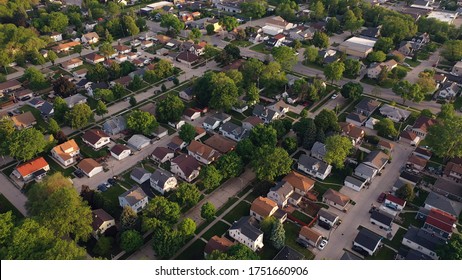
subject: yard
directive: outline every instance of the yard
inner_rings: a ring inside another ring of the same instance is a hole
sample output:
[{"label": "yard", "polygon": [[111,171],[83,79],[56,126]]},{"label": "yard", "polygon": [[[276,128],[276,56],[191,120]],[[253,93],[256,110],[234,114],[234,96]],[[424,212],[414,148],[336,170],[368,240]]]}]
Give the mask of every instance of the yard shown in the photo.
[{"label": "yard", "polygon": [[201,236],[203,239],[208,240],[212,238],[213,236],[218,235],[216,236],[221,236],[226,233],[230,226],[222,221],[219,221],[215,224],[207,231]]},{"label": "yard", "polygon": [[65,169],[51,158],[49,155],[45,155],[44,157],[47,162],[50,166],[51,172],[49,173],[57,172],[61,172],[64,176],[73,178],[73,177],[72,173],[74,172],[76,168],[73,166],[71,166]]},{"label": "yard", "polygon": [[227,202],[217,211],[216,216],[219,216],[230,207],[239,199],[235,197],[230,197],[232,198],[229,198],[228,202]]},{"label": "yard", "polygon": [[235,221],[239,220],[241,217],[250,215],[249,214],[250,208],[251,205],[248,203],[244,201],[242,201],[232,209],[229,213],[225,215],[223,219],[230,223],[232,223]]},{"label": "yard", "polygon": [[203,240],[199,239],[198,239],[179,255],[176,259],[181,260],[203,260],[204,258],[204,249],[206,244]]},{"label": "yard", "polygon": [[383,240],[384,243],[392,247],[397,250],[401,247],[402,242],[403,238],[407,231],[405,229],[401,228],[399,228],[392,240],[384,239]]},{"label": "yard", "polygon": [[83,156],[89,158],[97,158],[104,157],[108,155],[108,151],[105,147],[97,151],[96,151],[92,148],[86,144],[85,144],[81,138],[82,137],[78,137],[74,139],[77,143]]},{"label": "yard", "polygon": [[429,194],[429,192],[425,190],[421,189],[414,189],[415,193],[415,198],[413,199],[412,204],[413,204],[420,207],[420,206],[424,206],[425,201],[427,198]]},{"label": "yard", "polygon": [[421,62],[419,61],[414,61],[411,59],[405,59],[404,62],[408,64],[412,67],[418,67],[416,66],[420,65]]},{"label": "yard", "polygon": [[396,254],[393,250],[385,246],[381,247],[383,248],[378,249],[378,250],[375,255],[365,258],[368,260],[394,260],[394,258]]},{"label": "yard", "polygon": [[48,129],[48,124],[44,121],[39,110],[28,105],[26,105],[22,107],[19,109],[23,112],[27,112],[30,111],[33,115],[37,122],[37,126],[38,126],[40,130],[47,131]]},{"label": "yard", "polygon": [[251,50],[265,54],[270,54],[270,51],[266,49],[265,43],[262,43],[255,45],[249,48],[251,49]]},{"label": "yard", "polygon": [[314,259],[314,254],[308,249],[301,247],[296,241],[299,235],[300,228],[299,226],[295,224],[290,222],[286,222],[285,224],[284,222],[285,236],[285,244],[289,246],[299,252],[305,256],[305,259],[309,260]]},{"label": "yard", "polygon": [[253,44],[249,41],[241,40],[233,40],[235,41],[231,41],[231,44],[241,47],[248,47],[252,45]]},{"label": "yard", "polygon": [[399,215],[403,220],[402,224],[401,225],[406,228],[407,228],[411,225],[413,225],[419,228],[423,226],[424,223],[421,221],[415,219],[417,213],[415,212],[408,212],[406,213],[402,213]]},{"label": "yard", "polygon": [[297,210],[290,214],[292,215],[292,216],[301,221],[307,224],[309,224],[312,220],[312,218],[311,218],[304,213]]},{"label": "yard", "polygon": [[21,219],[24,217],[22,213],[17,210],[15,206],[10,203],[3,194],[0,194],[0,213],[5,213],[9,211],[12,211],[12,213],[16,218]]},{"label": "yard", "polygon": [[104,199],[104,205],[103,209],[113,216],[114,217],[119,217],[122,211],[122,210],[119,205],[119,198],[118,200],[119,195],[120,195],[126,191],[126,190],[119,185],[115,184],[106,191],[101,193],[103,195],[101,195]]}]

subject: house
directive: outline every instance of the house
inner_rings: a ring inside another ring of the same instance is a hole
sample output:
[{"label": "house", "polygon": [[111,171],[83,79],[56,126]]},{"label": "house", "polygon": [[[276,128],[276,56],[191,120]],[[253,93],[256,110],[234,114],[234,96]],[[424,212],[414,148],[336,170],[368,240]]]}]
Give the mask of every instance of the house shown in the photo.
[{"label": "house", "polygon": [[405,170],[400,173],[399,179],[406,183],[411,184],[409,185],[415,186],[420,182],[422,178],[420,176]]},{"label": "house", "polygon": [[382,240],[381,236],[371,231],[366,228],[361,228],[358,233],[353,242],[353,245],[361,248],[364,250],[371,256],[376,252],[380,245]]},{"label": "house", "polygon": [[[415,50],[419,50],[421,49],[430,42],[430,35],[426,32],[419,35],[413,37],[410,41],[413,46],[414,51]],[[431,19],[431,16],[430,17]]]},{"label": "house", "polygon": [[262,249],[264,245],[263,242],[263,233],[258,227],[258,221],[253,217],[249,216],[245,216],[234,222],[228,231],[229,236],[238,242],[248,247],[253,251],[256,251]]},{"label": "house", "polygon": [[179,93],[179,97],[185,100],[190,101],[195,97],[192,87],[189,87],[183,90]]},{"label": "house", "polygon": [[381,26],[377,26],[379,27],[369,27],[361,31],[359,35],[362,37],[376,39],[380,36],[380,32]]},{"label": "house", "polygon": [[199,60],[199,56],[192,52],[187,51],[183,51],[176,56],[176,60],[189,66],[190,67]]},{"label": "house", "polygon": [[64,98],[64,100],[69,108],[73,108],[74,106],[78,104],[82,104],[87,103],[87,98],[84,96],[78,93],[77,94]]},{"label": "house", "polygon": [[139,212],[147,205],[148,201],[148,197],[141,187],[137,186],[134,186],[129,190],[125,192],[118,197],[119,199],[119,204],[123,209],[125,206],[129,206],[133,210],[138,213]]},{"label": "house", "polygon": [[209,164],[218,159],[221,155],[220,153],[212,148],[202,143],[195,140],[191,141],[191,142],[187,148],[188,152],[189,155],[193,157],[200,162],[204,164]]},{"label": "house", "polygon": [[150,186],[155,190],[162,194],[166,194],[164,193],[167,192],[174,190],[177,186],[178,183],[177,180],[171,173],[161,169],[157,169],[150,177]]},{"label": "house", "polygon": [[105,58],[105,57],[102,56],[95,52],[93,53],[91,53],[85,56],[85,60],[91,64],[95,65],[96,64],[102,62],[104,62]]},{"label": "house", "polygon": [[99,35],[95,32],[89,32],[91,33],[84,34],[82,35],[81,40],[82,43],[90,44],[94,44],[98,42],[99,40]]},{"label": "house", "polygon": [[120,115],[120,116],[113,117],[106,121],[103,125],[103,131],[111,135],[115,135],[118,134],[127,129],[126,125],[126,121],[124,117]]},{"label": "house", "polygon": [[376,109],[380,106],[380,102],[373,100],[369,98],[363,98],[355,107],[355,112],[359,114],[363,115],[367,117],[371,116]]},{"label": "house", "polygon": [[274,36],[269,38],[265,43],[268,48],[274,48],[282,46],[286,36],[281,33],[278,34],[274,35]]},{"label": "house", "polygon": [[85,158],[78,163],[77,168],[81,170],[86,176],[90,177],[90,178],[99,173],[103,171],[103,166],[91,158]]},{"label": "house", "polygon": [[393,220],[395,218],[385,213],[378,211],[372,211],[370,218],[370,221],[371,223],[380,227],[380,229],[383,229],[387,231],[391,231]]},{"label": "house", "polygon": [[253,128],[254,127],[259,124],[264,124],[264,121],[258,117],[256,116],[250,116],[246,118],[242,121],[242,127],[247,130],[252,130]]},{"label": "house", "polygon": [[402,240],[402,244],[410,248],[426,255],[435,260],[439,258],[438,257],[435,250],[445,242],[443,240],[428,232],[422,229],[417,228],[411,225],[408,229]]},{"label": "house", "polygon": [[62,35],[62,33],[56,32],[52,32],[50,36],[50,37],[54,42],[58,42],[63,40]]},{"label": "house", "polygon": [[326,145],[320,142],[316,141],[311,149],[311,157],[313,157],[322,161],[324,158],[327,152],[326,147]]},{"label": "house", "polygon": [[72,139],[59,145],[54,147],[51,152],[52,153],[52,157],[56,159],[59,163],[65,167],[67,167],[73,164],[77,161],[80,156],[80,149],[74,139]]},{"label": "house", "polygon": [[388,153],[389,153],[393,152],[394,146],[394,144],[388,141],[382,139],[378,142],[377,147],[380,149],[384,151],[388,151]]},{"label": "house", "polygon": [[82,79],[85,78],[87,73],[88,73],[88,69],[84,68],[77,70],[73,72],[73,76],[76,78]]},{"label": "house", "polygon": [[231,120],[231,116],[227,114],[223,113],[219,112],[221,113],[217,113],[213,115],[212,116],[212,117],[218,120],[223,124],[229,122]]},{"label": "house", "polygon": [[225,237],[220,237],[216,235],[214,235],[207,243],[204,249],[204,256],[210,255],[212,252],[217,251],[224,253],[228,251],[230,247],[234,245],[234,243]]},{"label": "house", "polygon": [[114,49],[120,54],[126,54],[130,52],[131,50],[131,48],[125,45],[119,45],[121,44],[114,46]]},{"label": "house", "polygon": [[438,98],[445,99],[454,99],[458,93],[460,89],[459,85],[455,82],[446,82],[444,83],[443,83],[442,87],[438,94]]},{"label": "house", "polygon": [[85,24],[85,30],[88,32],[93,30],[98,23],[96,21],[94,22],[89,22]]},{"label": "house", "polygon": [[41,114],[41,115],[45,117],[48,117],[54,114],[54,109],[53,104],[49,103],[50,102],[45,101],[42,106],[41,105],[39,109]]},{"label": "house", "polygon": [[33,107],[37,109],[38,108],[44,104],[45,102],[42,98],[38,97],[37,98],[33,98],[30,100],[29,100],[28,104]]},{"label": "house", "polygon": [[21,89],[14,92],[14,96],[16,100],[23,100],[31,98],[34,96],[34,92],[32,90],[28,89]]},{"label": "house", "polygon": [[315,181],[297,172],[293,171],[290,172],[281,180],[287,182],[293,187],[295,193],[300,194],[298,195],[304,196],[314,187]]},{"label": "house", "polygon": [[379,109],[381,115],[382,115],[390,119],[395,122],[400,122],[404,121],[409,117],[411,113],[409,111],[386,104]]},{"label": "house", "polygon": [[355,254],[345,250],[341,258],[339,259],[342,260],[348,260],[346,261],[355,260],[362,260],[364,259]]},{"label": "house", "polygon": [[407,41],[402,41],[399,46],[397,50],[405,56],[409,56],[412,55],[413,51],[413,46],[411,42]]},{"label": "house", "polygon": [[231,139],[238,142],[245,138],[249,135],[249,131],[235,124],[230,122],[226,122],[221,126],[219,130],[222,135]]},{"label": "house", "polygon": [[289,183],[285,181],[281,181],[277,183],[276,184],[276,185],[269,189],[268,198],[274,201],[278,204],[279,207],[284,207],[289,203],[293,205],[297,205],[300,203],[301,199],[302,196],[299,194],[294,192],[293,186]]},{"label": "house", "polygon": [[424,139],[426,136],[428,132],[429,127],[434,125],[438,122],[434,119],[423,116],[419,116],[417,120],[415,122],[411,130],[413,132],[422,139]]},{"label": "house", "polygon": [[211,117],[206,117],[202,125],[206,130],[213,130],[219,127],[221,123],[220,121],[215,118]]},{"label": "house", "polygon": [[191,108],[186,108],[183,114],[183,117],[188,120],[193,121],[201,117],[201,111],[196,110]]},{"label": "house", "polygon": [[371,117],[364,123],[364,125],[365,127],[370,129],[374,129],[374,127],[378,122],[379,124],[379,120],[375,118]]},{"label": "house", "polygon": [[81,45],[81,43],[76,41],[70,41],[72,42],[58,44],[57,46],[52,47],[52,51],[53,49],[56,53],[67,52],[75,47],[75,46],[80,45]]},{"label": "house", "polygon": [[116,60],[119,64],[120,63],[124,62],[128,60],[128,56],[125,54],[120,54],[119,52],[119,54],[115,56],[115,62]]},{"label": "house", "polygon": [[209,25],[213,25],[214,29],[214,32],[217,32],[221,30],[222,29],[222,25],[221,27],[219,20],[214,18],[212,19],[208,18],[204,23],[204,28],[205,28]]},{"label": "house", "polygon": [[399,211],[403,210],[406,204],[406,201],[391,194],[387,194],[387,195],[384,202],[385,206],[389,208],[396,210],[394,211]]},{"label": "house", "polygon": [[77,58],[73,58],[71,59],[61,63],[61,65],[64,69],[69,70],[71,70],[82,65],[83,65],[83,61],[81,59]]},{"label": "house", "polygon": [[159,139],[160,139],[168,135],[168,129],[161,126],[157,126],[154,130],[152,134],[154,136]]},{"label": "house", "polygon": [[304,260],[305,258],[305,256],[299,252],[292,248],[286,245],[286,246],[283,247],[273,259],[274,260]]},{"label": "house", "polygon": [[234,2],[220,2],[216,3],[216,8],[219,10],[225,11],[226,12],[235,14],[239,14],[242,12],[241,7],[241,3],[238,1]]},{"label": "house", "polygon": [[106,134],[106,133],[99,129],[91,129],[86,131],[82,137],[83,142],[90,146],[94,149],[96,150],[100,149],[106,145],[109,144],[111,139],[109,135]]},{"label": "house", "polygon": [[453,231],[456,227],[457,222],[457,218],[449,214],[444,212],[437,209],[431,209],[426,218],[424,225],[422,229],[432,234],[445,241],[451,238]]},{"label": "house", "polygon": [[116,225],[115,220],[112,216],[102,209],[94,209],[96,210],[92,210],[92,227],[93,229],[92,234],[95,239],[97,239],[101,236],[103,236],[107,229],[108,229]]},{"label": "house", "polygon": [[373,48],[376,42],[376,40],[369,39],[358,37],[352,37],[341,43],[338,47],[340,51],[349,55],[361,58],[363,58],[367,57],[367,55],[373,51]]},{"label": "house", "polygon": [[456,74],[454,75],[462,76],[462,61],[458,61],[453,67],[452,69],[452,73]]},{"label": "house", "polygon": [[121,144],[117,144],[113,146],[110,151],[111,155],[118,160],[121,160],[127,157],[131,154],[131,149],[126,146]]},{"label": "house", "polygon": [[345,122],[341,122],[339,123],[342,133],[342,135],[349,137],[351,140],[353,145],[357,145],[360,144],[365,135],[365,131],[361,128],[358,127],[353,124]]},{"label": "house", "polygon": [[385,62],[379,63],[375,63],[371,64],[369,68],[367,70],[367,76],[372,79],[377,79],[384,68],[388,72],[389,72],[397,66],[399,64],[393,59],[390,60]]},{"label": "house", "polygon": [[274,102],[267,106],[268,109],[275,111],[280,115],[282,116],[289,112],[290,108],[289,105],[284,102],[285,101],[281,99],[281,100]]},{"label": "house", "polygon": [[29,111],[28,111],[21,114],[10,117],[13,122],[16,129],[19,130],[32,127],[33,126],[36,124],[37,124],[37,122],[33,114]]},{"label": "house", "polygon": [[411,131],[407,131],[405,130],[401,132],[399,136],[399,140],[400,142],[409,144],[413,146],[415,146],[420,142],[421,138]]},{"label": "house", "polygon": [[225,154],[235,149],[237,143],[236,142],[224,137],[223,136],[218,134],[215,134],[203,142],[205,143],[204,144],[216,150],[221,154]]},{"label": "house", "polygon": [[[371,180],[375,177],[377,173],[377,169],[363,163],[360,163],[355,169],[354,174],[357,178],[361,178],[367,180],[364,182],[371,182]],[[355,186],[355,188],[359,188],[358,187],[356,184],[360,182],[354,182]]]},{"label": "house", "polygon": [[319,232],[312,228],[310,228],[307,226],[303,226],[300,231],[299,234],[299,239],[303,241],[316,248],[319,244],[319,243],[322,239],[323,235]]},{"label": "house", "polygon": [[329,175],[332,169],[332,166],[322,161],[307,155],[303,154],[302,154],[298,162],[298,169],[312,176],[320,179],[323,180]]},{"label": "house", "polygon": [[139,134],[134,134],[127,142],[128,146],[132,147],[134,149],[139,151],[144,148],[148,146],[151,142],[151,140],[143,135]]},{"label": "house", "polygon": [[130,176],[131,179],[139,184],[142,184],[148,180],[152,174],[143,168],[136,167],[131,171]]},{"label": "house", "polygon": [[171,150],[175,152],[183,149],[187,146],[187,142],[186,142],[183,140],[178,136],[174,136],[171,140],[171,142],[167,144],[167,147]]},{"label": "house", "polygon": [[132,77],[128,76],[123,76],[115,80],[110,82],[110,85],[111,87],[117,84],[119,84],[125,87],[126,87],[130,84],[133,79]]},{"label": "house", "polygon": [[14,169],[12,173],[16,178],[21,180],[25,182],[32,180],[40,180],[45,177],[47,173],[50,169],[49,165],[43,157],[39,157],[19,165]]},{"label": "house", "polygon": [[445,178],[451,179],[457,181],[455,182],[459,182],[462,178],[462,164],[459,163],[459,162],[452,160],[446,164],[446,165],[443,173]]},{"label": "house", "polygon": [[126,54],[127,58],[127,59],[132,60],[132,61],[138,57],[137,53],[131,52],[130,52]]},{"label": "house", "polygon": [[293,28],[288,31],[288,36],[289,34],[290,39],[295,40],[303,41],[307,40],[311,40],[313,37],[315,32],[311,28],[304,26],[298,26],[295,28]]},{"label": "house", "polygon": [[[288,30],[294,28],[295,26],[294,24],[284,20],[282,17],[278,16],[275,16],[270,18],[266,21],[266,25],[263,28],[263,29],[266,34],[265,29],[265,28],[272,27],[279,28],[283,30]],[[276,34],[271,34],[274,35]]]},{"label": "house", "polygon": [[318,220],[328,224],[330,227],[334,227],[339,221],[339,216],[323,208],[321,208],[318,212],[317,214]]},{"label": "house", "polygon": [[425,159],[429,161],[432,156],[432,152],[430,150],[422,148],[423,147],[417,147],[413,152],[412,154]]},{"label": "house", "polygon": [[181,155],[171,160],[171,172],[188,182],[192,182],[194,180],[199,176],[200,166],[199,162],[193,157],[189,155],[181,154]]},{"label": "house", "polygon": [[352,112],[346,116],[346,122],[350,123],[358,127],[363,126],[367,119],[367,117],[361,114],[355,113],[356,112]]},{"label": "house", "polygon": [[1,97],[6,93],[16,90],[22,87],[22,85],[19,81],[15,80],[11,80],[1,83],[0,84],[0,97]]},{"label": "house", "polygon": [[329,49],[327,50],[319,50],[318,53],[318,58],[322,60],[322,64],[329,64],[335,62],[339,60],[339,57],[335,54],[337,54],[337,51]]},{"label": "house", "polygon": [[428,160],[425,159],[415,155],[410,155],[406,163],[406,167],[411,169],[412,171],[417,172],[423,171],[425,167],[428,161]]},{"label": "house", "polygon": [[152,159],[160,163],[164,163],[168,161],[174,157],[174,152],[173,152],[169,149],[165,147],[156,147],[153,152],[152,155]]},{"label": "house", "polygon": [[207,134],[205,129],[199,126],[196,126],[194,127],[195,131],[195,135],[194,140],[198,141],[199,140]]},{"label": "house", "polygon": [[287,219],[287,213],[277,207],[279,206],[272,200],[268,198],[260,196],[255,199],[252,203],[250,210],[250,215],[260,222],[266,218],[271,216],[274,217],[282,223]]},{"label": "house", "polygon": [[364,188],[367,182],[368,181],[364,178],[355,176],[347,176],[344,180],[344,186],[348,187],[354,190],[359,192],[360,191]]},{"label": "house", "polygon": [[372,167],[378,171],[379,172],[383,169],[388,162],[389,158],[389,156],[383,152],[378,150],[375,150],[368,154],[363,163]]},{"label": "house", "polygon": [[142,41],[141,44],[141,48],[144,49],[148,48],[153,46],[155,44],[151,41]]},{"label": "house", "polygon": [[446,78],[445,74],[441,73],[437,73],[433,75],[433,78],[437,84],[437,88],[438,87],[443,84],[447,81],[447,76]]},{"label": "house", "polygon": [[455,210],[459,208],[457,208],[456,203],[450,200],[446,197],[438,194],[434,192],[430,192],[426,199],[424,203],[424,208],[428,210],[437,209],[441,211],[451,215],[455,217],[458,217],[460,213],[460,210]]},{"label": "house", "polygon": [[346,211],[347,207],[349,204],[351,200],[349,197],[339,192],[332,189],[328,189],[323,195],[323,199],[322,201],[327,204],[342,211]]},{"label": "house", "polygon": [[276,119],[280,118],[280,114],[276,111],[259,104],[256,104],[254,108],[252,113],[253,115],[258,117],[263,120],[265,124],[269,123]]}]

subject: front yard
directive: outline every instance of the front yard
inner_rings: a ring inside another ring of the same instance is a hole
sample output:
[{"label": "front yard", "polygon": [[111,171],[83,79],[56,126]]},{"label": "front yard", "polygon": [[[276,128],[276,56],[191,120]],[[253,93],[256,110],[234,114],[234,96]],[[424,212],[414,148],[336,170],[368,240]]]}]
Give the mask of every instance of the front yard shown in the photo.
[{"label": "front yard", "polygon": [[179,255],[176,259],[181,260],[203,260],[204,258],[204,249],[206,245],[206,244],[203,240],[199,239],[198,239]]},{"label": "front yard", "polygon": [[222,221],[219,221],[215,224],[201,236],[203,239],[208,240],[212,238],[213,236],[218,235],[216,236],[221,236],[226,233],[230,226]]},{"label": "front yard", "polygon": [[270,51],[266,49],[266,46],[264,42],[259,44],[258,44],[251,47],[250,48],[251,50],[265,54],[270,54]]},{"label": "front yard", "polygon": [[241,217],[250,215],[249,214],[251,205],[248,203],[244,201],[242,201],[232,209],[229,213],[225,215],[223,219],[230,223],[232,223],[235,221],[239,220]]},{"label": "front yard", "polygon": [[113,217],[117,218],[121,215],[122,210],[119,205],[119,201],[118,199],[119,195],[127,191],[118,184],[116,184],[112,186],[106,191],[101,193],[101,198],[102,196],[104,200],[103,205],[103,209],[113,216]]}]

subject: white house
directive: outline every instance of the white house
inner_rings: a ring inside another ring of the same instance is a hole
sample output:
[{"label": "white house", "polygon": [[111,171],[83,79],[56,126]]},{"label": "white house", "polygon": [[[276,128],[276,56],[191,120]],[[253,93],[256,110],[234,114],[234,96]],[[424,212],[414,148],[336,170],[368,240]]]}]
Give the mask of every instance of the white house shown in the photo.
[{"label": "white house", "polygon": [[323,195],[322,197],[322,201],[327,204],[342,211],[345,211],[351,200],[350,197],[347,196],[339,192],[332,189],[328,189]]},{"label": "white house", "polygon": [[329,224],[330,227],[332,227],[338,223],[339,221],[339,216],[323,208],[321,208],[318,212],[317,217],[318,215],[318,220],[319,220],[325,223]]},{"label": "white house", "polygon": [[365,185],[367,181],[366,179],[359,177],[347,176],[344,180],[344,186],[348,187],[354,190],[359,192]]},{"label": "white house", "polygon": [[332,166],[322,161],[309,156],[308,156],[304,154],[299,158],[298,165],[298,169],[312,176],[320,179],[323,180],[331,173],[332,167]]},{"label": "white house", "polygon": [[356,177],[361,178],[366,180],[366,182],[370,182],[375,177],[377,173],[377,169],[375,169],[372,167],[363,163],[360,163],[355,169],[354,174]]},{"label": "white house", "polygon": [[171,172],[177,175],[181,178],[188,182],[190,182],[197,178],[199,176],[200,166],[199,162],[193,157],[189,155],[181,154],[181,155],[171,160]]},{"label": "white house", "polygon": [[127,157],[131,154],[131,149],[124,145],[120,144],[117,144],[113,146],[110,151],[111,155],[118,160],[121,160]]},{"label": "white house", "polygon": [[83,142],[92,147],[93,149],[98,150],[107,145],[110,143],[110,136],[106,134],[106,133],[99,129],[91,129],[86,131],[82,137]]},{"label": "white house", "polygon": [[256,251],[263,248],[264,244],[263,243],[263,232],[259,228],[258,221],[253,217],[249,216],[245,216],[236,221],[235,221],[228,231],[229,236],[240,243],[248,247],[253,251]]},{"label": "white house", "polygon": [[221,123],[218,119],[211,117],[207,117],[204,121],[202,125],[206,130],[213,130],[219,127]]},{"label": "white house", "polygon": [[77,166],[86,176],[90,177],[90,178],[99,173],[103,171],[103,166],[91,158],[85,158],[79,162]]},{"label": "white house", "polygon": [[52,35],[51,33],[50,37],[54,42],[58,42],[63,40],[62,35],[62,33],[56,32],[52,32]]},{"label": "white house", "polygon": [[217,160],[220,155],[220,153],[212,148],[198,141],[193,140],[187,148],[188,150],[188,154],[193,157],[200,162],[204,164],[209,164],[216,160]]},{"label": "white house", "polygon": [[98,42],[99,40],[99,35],[95,32],[89,32],[91,33],[84,34],[82,35],[81,40],[82,43],[93,44]]},{"label": "white house", "polygon": [[413,226],[410,226],[407,231],[402,240],[402,244],[423,254],[437,261],[438,257],[436,253],[436,249],[443,244],[443,240],[436,236],[422,229],[417,228]]},{"label": "white house", "polygon": [[284,211],[279,209],[276,203],[272,200],[268,198],[260,196],[253,201],[250,210],[250,216],[254,217],[260,222],[264,219],[268,217],[272,216],[279,220],[282,224],[286,219],[287,215]]},{"label": "white house", "polygon": [[177,186],[178,183],[176,178],[170,173],[161,169],[158,169],[151,175],[150,180],[150,184],[153,189],[163,194],[170,191],[174,190]]},{"label": "white house", "polygon": [[140,134],[134,134],[127,142],[128,146],[129,146],[139,151],[149,145],[151,140],[148,138]]},{"label": "white house", "polygon": [[93,229],[92,234],[95,239],[97,239],[105,233],[107,229],[108,229],[116,225],[115,223],[115,219],[103,209],[94,209],[96,210],[92,210],[92,227]]},{"label": "white house", "polygon": [[353,245],[361,248],[367,252],[371,256],[376,252],[379,247],[381,243],[382,237],[379,235],[371,231],[366,228],[361,228],[359,232],[353,242]]},{"label": "white house", "polygon": [[47,173],[50,169],[49,165],[43,157],[38,157],[40,158],[37,158],[17,166],[13,171],[12,174],[13,175],[17,178],[22,180],[26,182],[33,179],[38,180],[42,179]]},{"label": "white house", "polygon": [[72,139],[59,145],[54,147],[51,152],[54,159],[55,158],[62,166],[67,167],[75,163],[79,157],[80,155],[80,149],[74,139]]},{"label": "white house", "polygon": [[118,197],[119,199],[119,204],[122,208],[126,206],[129,206],[133,210],[138,213],[139,212],[147,205],[148,201],[148,197],[141,187],[137,186],[135,186]]},{"label": "white house", "polygon": [[299,239],[300,239],[304,242],[314,247],[317,247],[319,243],[322,239],[323,235],[319,232],[312,228],[310,228],[307,226],[303,226],[300,231],[299,234]]},{"label": "white house", "polygon": [[249,131],[248,131],[242,127],[230,122],[226,122],[221,126],[219,131],[222,135],[235,141],[238,142],[245,138],[249,135]]},{"label": "white house", "polygon": [[148,180],[150,179],[151,173],[150,173],[146,170],[142,168],[137,167],[135,168],[134,168],[130,174],[130,178],[139,184],[142,184]]},{"label": "white house", "polygon": [[370,221],[371,223],[380,227],[380,229],[383,229],[387,231],[391,231],[391,229],[394,217],[382,212],[378,211],[372,211],[370,218]]},{"label": "white house", "polygon": [[294,192],[294,189],[292,185],[288,182],[284,181],[279,181],[274,187],[270,188],[270,190],[268,194],[268,198],[274,201],[278,204],[279,207],[284,207],[289,203],[293,205],[298,205],[299,202],[300,204],[301,198],[302,196],[299,194]]}]

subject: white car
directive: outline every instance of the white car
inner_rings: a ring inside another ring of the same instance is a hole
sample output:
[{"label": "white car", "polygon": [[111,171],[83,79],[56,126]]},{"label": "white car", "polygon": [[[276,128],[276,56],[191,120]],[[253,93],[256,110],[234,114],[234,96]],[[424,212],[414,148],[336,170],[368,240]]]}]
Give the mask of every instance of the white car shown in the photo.
[{"label": "white car", "polygon": [[326,239],[322,239],[319,245],[318,244],[318,249],[321,250],[323,250],[328,243],[328,240]]},{"label": "white car", "polygon": [[331,98],[332,99],[336,99],[338,96],[338,94],[333,94]]}]

